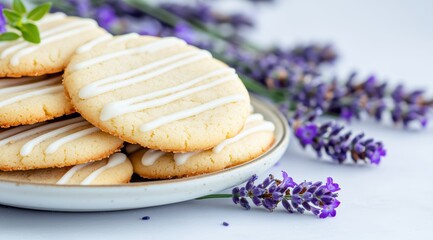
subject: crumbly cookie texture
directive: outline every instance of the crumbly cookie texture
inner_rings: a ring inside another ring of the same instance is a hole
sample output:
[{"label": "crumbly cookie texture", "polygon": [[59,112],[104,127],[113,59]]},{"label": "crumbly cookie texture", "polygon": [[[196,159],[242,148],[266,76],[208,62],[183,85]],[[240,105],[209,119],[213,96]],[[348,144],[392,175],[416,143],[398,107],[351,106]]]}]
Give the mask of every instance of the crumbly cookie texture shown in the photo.
[{"label": "crumbly cookie texture", "polygon": [[41,77],[32,77],[13,79],[0,79],[0,128],[6,128],[14,126],[32,124],[49,120],[65,115],[76,112],[66,97],[62,85],[62,78],[60,74],[56,75],[49,75]]},{"label": "crumbly cookie texture", "polygon": [[223,63],[211,57],[209,53],[186,44],[181,40],[173,38],[137,37],[119,36],[96,45],[90,50],[73,57],[64,74],[64,83],[67,94],[76,110],[90,122],[104,131],[131,143],[136,143],[148,148],[174,152],[183,152],[209,149],[225,139],[232,137],[241,131],[249,114],[249,96],[247,90],[233,70]]},{"label": "crumbly cookie texture", "polygon": [[99,160],[107,157],[113,153],[118,151],[123,145],[123,141],[115,137],[101,131],[80,117],[75,117],[66,119],[58,119],[49,122],[23,126],[0,130],[0,170],[5,171],[11,171],[70,166],[83,163]]},{"label": "crumbly cookie texture", "polygon": [[[100,172],[85,185],[99,185],[120,184],[129,182],[133,173],[132,163],[127,159],[115,166],[107,168],[108,158],[102,160],[86,164],[81,168],[71,174],[73,167],[53,168],[42,169],[23,171],[12,171],[10,172],[0,171],[0,180],[1,180],[47,184],[83,184],[84,180],[92,174],[95,175],[96,170]],[[66,173],[71,176],[65,178]],[[65,182],[59,182],[63,178]],[[104,167],[103,171],[99,170]]]},{"label": "crumbly cookie texture", "polygon": [[[153,154],[143,157],[148,150],[143,148],[130,154],[130,157],[134,167],[134,172],[146,179],[167,179],[185,177],[214,172],[233,166],[241,164],[251,160],[266,152],[272,145],[274,141],[274,134],[270,131],[259,131],[244,137],[224,147],[221,151],[217,152],[212,150],[208,150],[192,154],[184,163],[179,165],[174,159],[180,157],[178,154],[168,153],[152,156]],[[143,159],[147,157],[153,157],[157,157],[156,161],[150,165],[143,165]]]},{"label": "crumbly cookie texture", "polygon": [[99,27],[94,20],[75,17],[69,17],[59,13],[55,14],[49,14],[38,22],[41,34],[41,43],[36,45],[20,40],[0,43],[0,77],[38,76],[52,73],[61,72],[67,65],[71,57],[79,46],[99,36],[106,34],[106,31]]}]

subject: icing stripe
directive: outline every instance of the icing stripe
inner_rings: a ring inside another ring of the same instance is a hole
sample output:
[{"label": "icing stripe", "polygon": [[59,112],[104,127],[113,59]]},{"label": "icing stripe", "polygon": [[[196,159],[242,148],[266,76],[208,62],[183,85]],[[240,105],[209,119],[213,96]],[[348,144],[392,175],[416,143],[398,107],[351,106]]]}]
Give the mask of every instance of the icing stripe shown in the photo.
[{"label": "icing stripe", "polygon": [[250,117],[249,115],[246,121],[246,125],[247,124],[257,121],[263,121],[264,119],[263,115],[258,113],[253,113],[255,114],[251,114]]},{"label": "icing stripe", "polygon": [[241,94],[236,95],[232,95],[214,100],[186,110],[181,111],[168,115],[160,117],[154,120],[144,124],[140,125],[140,131],[144,132],[152,130],[161,126],[168,123],[179,120],[194,116],[204,112],[215,108],[221,106],[231,103],[240,101],[245,100],[245,96]]},{"label": "icing stripe", "polygon": [[80,33],[93,29],[97,26],[95,21],[94,24],[74,30],[69,31],[44,39],[43,40],[39,45],[28,47],[21,50],[14,54],[10,60],[11,65],[15,66],[19,65],[21,57],[22,57],[29,54],[33,52],[42,46],[44,46],[48,44],[65,38],[71,37]]},{"label": "icing stripe", "polygon": [[222,142],[215,147],[211,150],[215,153],[218,153],[223,150],[223,148],[230,144],[231,144],[238,141],[247,136],[257,132],[266,131],[274,131],[275,127],[273,123],[271,122],[264,122],[260,124],[250,128],[248,128],[244,130],[233,138],[227,139]]},{"label": "icing stripe", "polygon": [[51,85],[57,83],[59,83],[60,85],[62,77],[61,76],[57,76],[59,77],[56,77],[44,80],[38,81],[36,81],[32,83],[21,85],[9,87],[1,89],[0,90],[0,94],[6,94],[15,93],[19,92],[34,89],[43,86]]},{"label": "icing stripe", "polygon": [[49,23],[62,19],[66,18],[66,14],[65,14],[61,12],[56,12],[58,13],[53,13],[45,16],[40,20],[37,23],[38,26],[44,25],[48,23]]},{"label": "icing stripe", "polygon": [[14,135],[31,129],[45,124],[43,123],[37,123],[37,124],[21,126],[12,128],[5,130],[1,131],[0,136],[0,147],[8,143],[3,143],[3,140],[10,137]]},{"label": "icing stripe", "polygon": [[45,94],[56,93],[65,91],[62,85],[57,85],[59,86],[54,86],[48,87],[38,90],[33,91],[23,94],[13,97],[0,101],[0,107],[3,107],[10,104],[26,99],[31,97],[40,95]]},{"label": "icing stripe", "polygon": [[109,169],[119,165],[125,162],[127,159],[126,155],[122,153],[115,153],[109,157],[108,163],[104,166],[100,168],[93,172],[84,179],[80,184],[83,185],[88,185],[92,183],[100,174]]},{"label": "icing stripe", "polygon": [[105,61],[116,58],[129,55],[138,53],[153,52],[158,51],[171,46],[182,44],[182,45],[186,44],[184,41],[176,38],[164,38],[164,39],[145,44],[144,46],[136,47],[110,53],[104,54],[100,56],[78,63],[74,65],[69,66],[69,70],[72,71],[80,70]]},{"label": "icing stripe", "polygon": [[46,44],[47,41],[52,41],[53,38],[58,36],[60,36],[55,34],[62,33],[66,33],[71,29],[91,24],[94,26],[97,24],[92,20],[83,20],[81,21],[76,21],[64,24],[64,25],[57,27],[52,28],[41,32],[41,43],[38,45],[31,44],[23,41],[17,44],[14,44],[7,48],[3,50],[0,54],[0,58],[3,59],[7,57],[14,52],[24,49],[27,47],[36,47],[36,48],[42,44]]},{"label": "icing stripe", "polygon": [[75,166],[68,170],[62,178],[58,180],[56,184],[65,184],[69,182],[71,178],[75,175],[76,172],[87,166],[91,164],[91,162],[87,163],[81,164]]},{"label": "icing stripe", "polygon": [[[275,127],[272,122],[264,121],[263,115],[258,113],[250,115],[247,119],[247,123],[245,124],[250,124],[254,122],[261,122],[260,124],[251,127],[247,126],[237,135],[229,139],[225,140],[215,147],[211,150],[215,153],[220,152],[223,148],[238,141],[247,136],[257,132],[266,131],[274,131]],[[204,151],[194,151],[196,152],[177,153],[173,154],[173,158],[177,166],[184,164],[192,157]],[[145,157],[144,154],[142,158],[142,164],[145,166],[150,166],[154,164],[157,160],[159,158],[164,154],[160,155],[159,154],[164,152],[154,150],[150,150],[147,152],[152,151],[149,155]],[[146,157],[146,165],[143,161]]]},{"label": "icing stripe", "polygon": [[156,160],[160,158],[161,157],[167,153],[161,151],[155,150],[151,150],[151,149],[147,151],[143,154],[141,161],[142,165],[146,166],[150,166],[154,164]]},{"label": "icing stripe", "polygon": [[41,135],[31,140],[22,146],[20,153],[21,156],[27,156],[31,153],[35,146],[43,142],[44,141],[57,136],[59,135],[83,126],[90,125],[87,121],[83,121],[81,122],[75,123],[56,129]]},{"label": "icing stripe", "polygon": [[72,134],[66,136],[60,139],[59,139],[52,143],[46,148],[45,153],[47,154],[51,154],[55,152],[63,145],[69,142],[80,138],[100,131],[98,128],[94,127],[90,127],[90,128],[85,129]]},{"label": "icing stripe", "polygon": [[86,52],[90,50],[97,45],[108,40],[112,39],[114,37],[110,34],[106,34],[106,35],[101,36],[88,42],[80,47],[76,50],[76,53],[82,53]]},{"label": "icing stripe", "polygon": [[135,39],[139,37],[139,34],[135,33],[128,33],[130,34],[126,34],[118,37],[106,45],[109,46],[113,46],[120,43],[128,40]]},{"label": "icing stripe", "polygon": [[196,152],[179,153],[177,153],[173,155],[175,163],[179,166],[184,164],[193,156],[198,154],[202,152],[203,151],[194,151]]},{"label": "icing stripe", "polygon": [[[85,120],[81,117],[76,117],[78,118],[74,118],[57,122],[46,124],[38,124],[30,125],[28,129],[27,128],[15,135],[11,135],[10,133],[16,133],[17,128],[13,128],[5,131],[1,134],[7,137],[0,140],[0,146],[2,146],[12,142],[16,142],[39,133],[50,130],[55,129],[59,127],[64,126],[69,124],[73,124]],[[28,126],[24,126],[22,127],[27,127]]]},{"label": "icing stripe", "polygon": [[139,96],[134,98],[131,98],[126,100],[113,102],[108,104],[104,106],[103,110],[101,111],[100,120],[106,121],[117,116],[150,108],[159,106],[164,105],[195,93],[209,89],[217,86],[227,82],[231,80],[235,80],[237,77],[235,74],[230,76],[222,77],[207,84],[181,91],[165,97],[154,99],[149,101],[141,102],[145,99],[149,99],[148,95]]},{"label": "icing stripe", "polygon": [[[211,54],[206,51],[202,50],[200,51],[191,51],[185,52],[160,60],[156,61],[133,70],[112,76],[93,82],[89,84],[82,88],[79,92],[79,97],[83,99],[87,99],[113,90],[148,80],[155,77],[172,70],[191,63],[193,62],[211,57]],[[132,77],[134,76],[146,72],[150,70],[161,66],[166,64],[170,64],[153,71],[144,74],[140,76]]]}]

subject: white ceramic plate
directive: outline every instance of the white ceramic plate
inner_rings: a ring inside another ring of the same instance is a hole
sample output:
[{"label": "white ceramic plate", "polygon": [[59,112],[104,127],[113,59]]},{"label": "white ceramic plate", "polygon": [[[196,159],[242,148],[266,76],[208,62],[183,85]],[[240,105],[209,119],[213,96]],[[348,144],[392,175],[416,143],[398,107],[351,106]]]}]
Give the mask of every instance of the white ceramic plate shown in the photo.
[{"label": "white ceramic plate", "polygon": [[73,211],[77,212],[122,210],[155,206],[185,201],[209,194],[215,193],[234,186],[244,182],[254,174],[259,174],[269,169],[279,160],[287,148],[289,140],[289,129],[285,119],[274,106],[252,97],[252,102],[255,112],[263,114],[265,118],[275,124],[276,141],[269,151],[252,161],[214,173],[178,179],[141,182],[120,185],[98,186],[36,184],[5,181],[0,181],[0,204],[24,208],[57,211]]}]

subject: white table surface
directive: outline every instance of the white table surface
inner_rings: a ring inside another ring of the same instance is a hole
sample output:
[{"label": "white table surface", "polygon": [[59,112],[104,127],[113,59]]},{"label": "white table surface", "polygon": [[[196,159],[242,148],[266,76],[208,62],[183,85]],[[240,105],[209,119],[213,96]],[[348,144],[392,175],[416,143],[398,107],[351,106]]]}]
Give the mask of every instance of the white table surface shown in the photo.
[{"label": "white table surface", "polygon": [[[388,150],[388,155],[379,167],[367,167],[351,165],[337,165],[324,160],[317,160],[311,150],[304,152],[294,140],[279,165],[270,171],[278,176],[280,169],[285,169],[296,180],[322,180],[331,175],[341,186],[341,205],[336,218],[322,220],[310,215],[287,214],[281,209],[273,213],[258,208],[246,211],[232,204],[230,199],[193,201],[165,206],[127,211],[100,213],[61,213],[25,210],[0,206],[0,239],[240,239],[244,237],[255,239],[282,237],[286,239],[335,239],[406,239],[410,237],[418,239],[432,239],[433,229],[433,158],[431,154],[433,143],[432,128],[422,131],[409,131],[399,130],[389,125],[370,122],[357,122],[349,127],[356,132],[364,131],[368,135],[384,141]],[[254,40],[263,44],[278,42],[282,44],[317,41],[333,41],[342,55],[338,67],[338,73],[346,74],[355,67],[363,74],[376,73],[394,83],[404,80],[409,86],[433,89],[432,73],[433,55],[433,2],[429,1],[344,1],[279,0],[276,6],[264,6],[256,11],[259,29],[251,34]],[[223,220],[231,224],[228,228],[221,226]],[[151,216],[147,222],[139,219],[144,216]],[[228,4],[224,7],[233,7],[240,4]]]}]

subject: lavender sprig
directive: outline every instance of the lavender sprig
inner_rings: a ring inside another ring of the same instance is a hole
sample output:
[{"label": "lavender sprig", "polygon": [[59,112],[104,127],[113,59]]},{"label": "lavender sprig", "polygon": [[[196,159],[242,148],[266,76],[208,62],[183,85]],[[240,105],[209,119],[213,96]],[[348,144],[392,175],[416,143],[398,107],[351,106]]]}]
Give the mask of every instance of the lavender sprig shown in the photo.
[{"label": "lavender sprig", "polygon": [[232,189],[232,194],[216,194],[203,197],[198,199],[219,198],[224,198],[231,197],[234,203],[240,205],[247,210],[251,210],[250,202],[257,206],[262,206],[270,211],[274,211],[280,203],[289,213],[293,213],[297,212],[302,214],[308,211],[321,218],[336,217],[336,209],[340,204],[337,198],[340,188],[338,184],[333,182],[332,178],[328,177],[326,183],[318,182],[309,182],[305,181],[298,184],[294,182],[292,178],[284,171],[282,171],[283,180],[275,179],[271,173],[261,184],[255,185],[255,181],[259,178],[254,174],[248,181],[244,187],[236,187]]},{"label": "lavender sprig", "polygon": [[318,157],[322,157],[324,153],[332,159],[341,163],[345,162],[348,158],[348,154],[355,163],[362,161],[366,163],[378,165],[383,157],[386,156],[386,151],[382,143],[370,138],[366,139],[364,133],[353,136],[351,132],[343,132],[344,128],[345,127],[333,121],[326,122],[322,124],[314,121],[320,114],[320,112],[315,112],[309,115],[305,115],[304,111],[298,109],[294,115],[289,121],[297,139],[304,149],[308,146],[310,146],[314,149],[318,156]]}]

